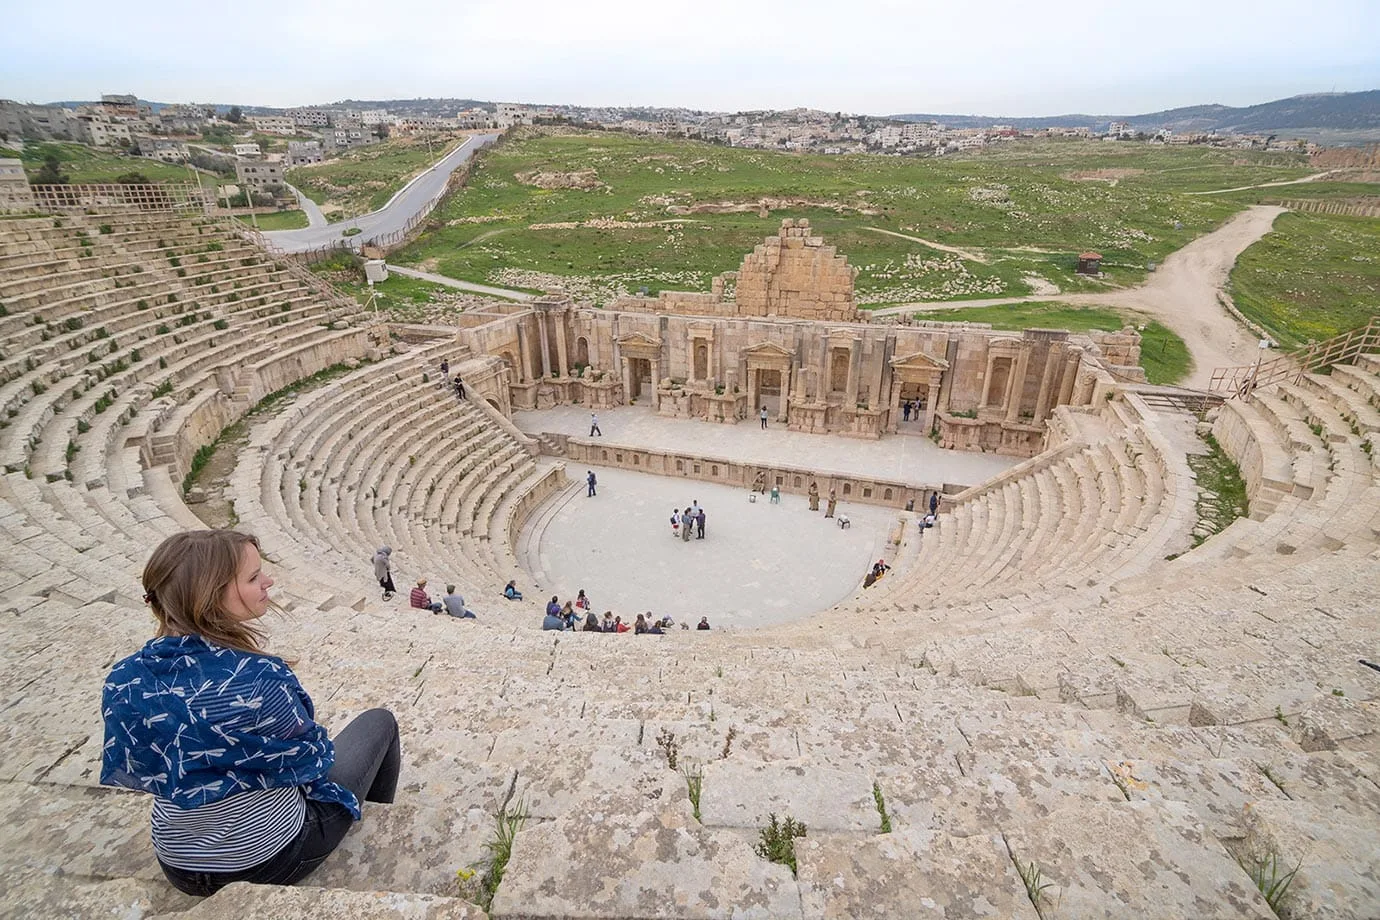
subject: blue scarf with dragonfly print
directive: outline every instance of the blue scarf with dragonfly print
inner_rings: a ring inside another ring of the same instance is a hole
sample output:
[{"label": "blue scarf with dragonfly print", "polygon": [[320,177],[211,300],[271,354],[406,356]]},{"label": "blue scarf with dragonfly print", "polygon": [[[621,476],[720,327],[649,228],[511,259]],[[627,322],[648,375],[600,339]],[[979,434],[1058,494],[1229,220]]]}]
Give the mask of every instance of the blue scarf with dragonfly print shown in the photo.
[{"label": "blue scarf with dragonfly print", "polygon": [[359,803],[351,791],[326,779],[334,760],[334,747],[323,727],[315,722],[313,703],[289,667],[279,658],[215,646],[198,635],[154,638],[137,653],[117,663],[105,681],[102,700],[105,733],[100,783],[148,792],[184,809],[215,803],[239,792],[301,785],[308,799],[342,804],[359,820]]}]

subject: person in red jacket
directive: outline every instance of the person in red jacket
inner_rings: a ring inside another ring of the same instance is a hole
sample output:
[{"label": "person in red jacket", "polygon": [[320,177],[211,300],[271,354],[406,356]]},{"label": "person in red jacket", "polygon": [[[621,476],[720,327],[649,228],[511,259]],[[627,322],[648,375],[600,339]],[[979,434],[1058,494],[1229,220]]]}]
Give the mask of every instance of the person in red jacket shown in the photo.
[{"label": "person in red jacket", "polygon": [[410,593],[409,599],[411,608],[426,609],[438,614],[442,608],[441,603],[431,601],[425,589],[428,580],[422,577]]}]

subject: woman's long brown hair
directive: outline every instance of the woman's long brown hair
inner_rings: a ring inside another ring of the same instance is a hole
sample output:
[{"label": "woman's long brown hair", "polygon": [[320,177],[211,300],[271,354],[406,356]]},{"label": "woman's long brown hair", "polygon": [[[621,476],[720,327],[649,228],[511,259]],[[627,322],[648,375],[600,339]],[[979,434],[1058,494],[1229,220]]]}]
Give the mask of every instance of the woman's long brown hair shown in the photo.
[{"label": "woman's long brown hair", "polygon": [[159,623],[158,636],[200,635],[214,644],[256,654],[264,654],[265,636],[251,624],[236,621],[223,604],[224,591],[237,577],[245,546],[261,549],[256,536],[231,530],[199,530],[173,534],[156,548],[145,566],[142,577],[145,597]]}]

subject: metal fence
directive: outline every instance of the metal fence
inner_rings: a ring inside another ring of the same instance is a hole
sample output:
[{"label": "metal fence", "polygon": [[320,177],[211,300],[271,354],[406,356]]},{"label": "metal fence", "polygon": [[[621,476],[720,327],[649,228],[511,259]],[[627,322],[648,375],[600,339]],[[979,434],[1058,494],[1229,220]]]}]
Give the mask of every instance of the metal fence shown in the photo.
[{"label": "metal fence", "polygon": [[190,182],[170,182],[154,184],[71,184],[30,186],[32,210],[51,213],[89,212],[96,213],[206,213],[211,203],[211,193]]}]

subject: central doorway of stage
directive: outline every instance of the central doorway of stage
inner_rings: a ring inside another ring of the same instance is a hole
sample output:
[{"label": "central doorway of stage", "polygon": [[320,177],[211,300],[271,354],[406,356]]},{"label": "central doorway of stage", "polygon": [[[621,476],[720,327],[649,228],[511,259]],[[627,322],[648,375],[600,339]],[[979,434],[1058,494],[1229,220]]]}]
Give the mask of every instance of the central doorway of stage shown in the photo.
[{"label": "central doorway of stage", "polygon": [[629,368],[629,391],[628,396],[629,400],[638,399],[644,392],[650,392],[653,386],[651,364],[650,359],[642,358],[628,358]]},{"label": "central doorway of stage", "polygon": [[782,371],[764,369],[759,372],[759,409],[764,404],[773,418],[779,418],[784,410]]}]

